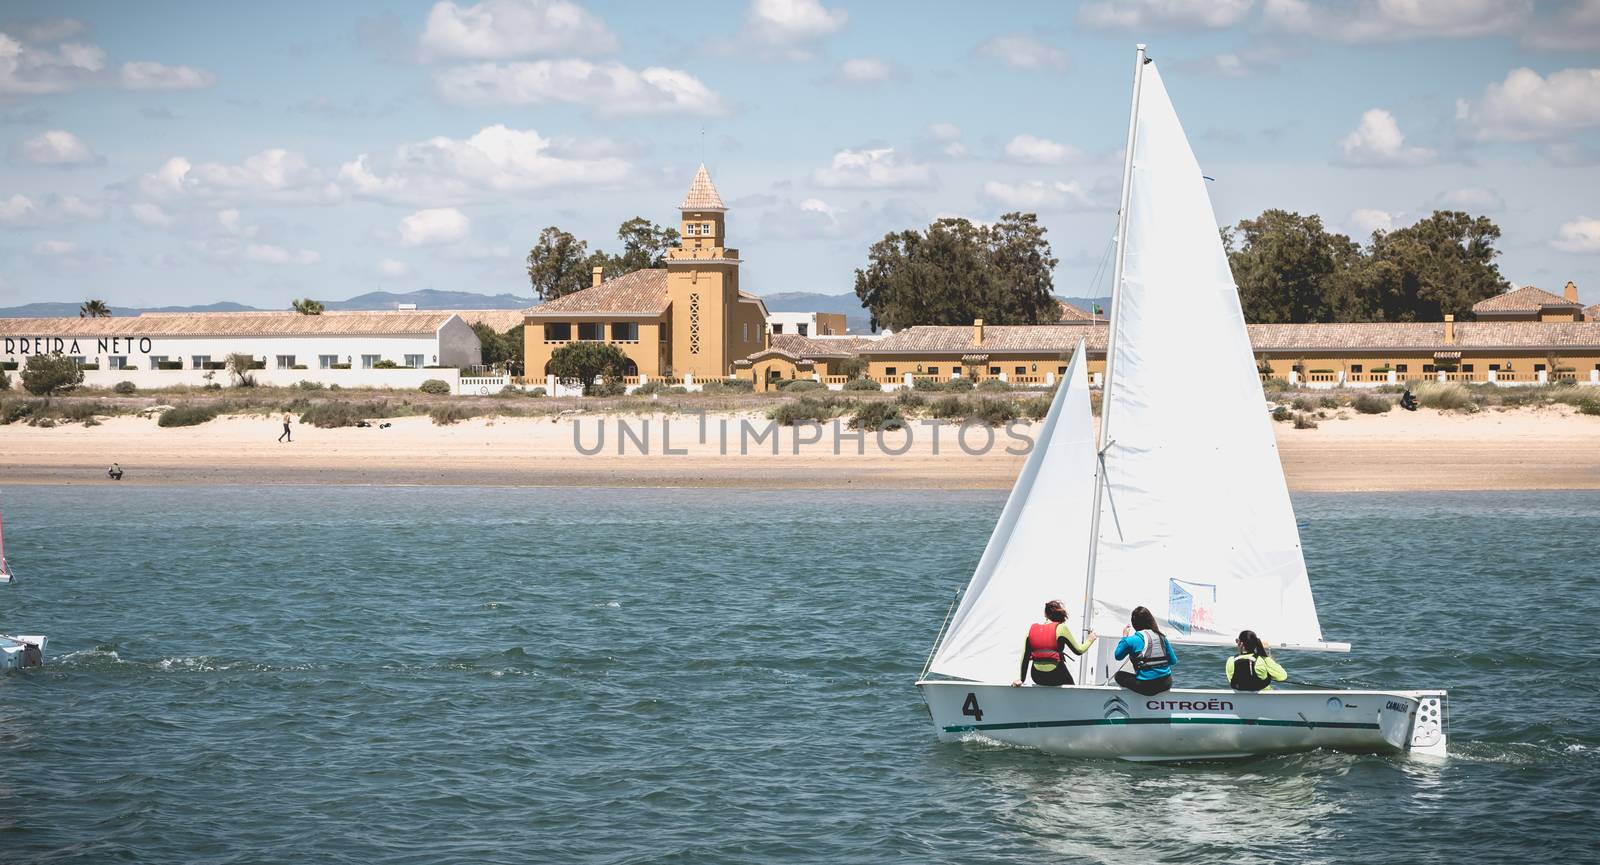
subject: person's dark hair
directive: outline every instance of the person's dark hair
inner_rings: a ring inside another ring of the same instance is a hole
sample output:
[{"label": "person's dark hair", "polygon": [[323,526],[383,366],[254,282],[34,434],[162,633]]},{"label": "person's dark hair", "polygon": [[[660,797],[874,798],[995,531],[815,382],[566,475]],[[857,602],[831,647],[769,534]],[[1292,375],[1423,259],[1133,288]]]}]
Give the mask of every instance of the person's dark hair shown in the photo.
[{"label": "person's dark hair", "polygon": [[1242,630],[1238,637],[1238,642],[1243,645],[1246,651],[1258,657],[1270,657],[1269,650],[1255,633],[1250,630]]},{"label": "person's dark hair", "polygon": [[1155,618],[1149,609],[1143,606],[1139,606],[1133,609],[1130,619],[1132,627],[1136,630],[1152,630],[1159,634],[1163,633],[1157,624]]},{"label": "person's dark hair", "polygon": [[1064,605],[1060,600],[1053,600],[1046,603],[1044,607],[1044,616],[1050,621],[1059,623],[1066,621],[1066,613]]}]

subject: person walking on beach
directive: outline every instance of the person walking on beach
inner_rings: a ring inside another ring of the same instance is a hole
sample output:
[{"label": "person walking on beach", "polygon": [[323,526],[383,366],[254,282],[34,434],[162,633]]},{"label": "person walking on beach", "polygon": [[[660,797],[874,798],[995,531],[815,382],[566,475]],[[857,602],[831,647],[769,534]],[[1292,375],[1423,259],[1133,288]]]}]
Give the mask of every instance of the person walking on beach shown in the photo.
[{"label": "person walking on beach", "polygon": [[1243,630],[1236,640],[1237,655],[1227,660],[1224,671],[1232,688],[1244,691],[1270,691],[1274,681],[1287,681],[1287,672],[1270,654],[1263,641],[1252,630]]},{"label": "person walking on beach", "polygon": [[1034,684],[1042,686],[1073,685],[1074,681],[1066,663],[1066,651],[1081,657],[1097,637],[1092,630],[1088,632],[1084,643],[1078,643],[1066,621],[1066,612],[1062,601],[1053,600],[1044,605],[1045,622],[1033,624],[1030,628],[1023,650],[1019,679],[1011,684],[1019,688],[1031,673]]},{"label": "person walking on beach", "polygon": [[292,444],[291,423],[291,417],[289,413],[285,412],[282,419],[283,427],[283,431],[280,435],[278,442],[282,443],[286,440]]},{"label": "person walking on beach", "polygon": [[1169,690],[1172,686],[1171,674],[1177,660],[1166,637],[1160,630],[1150,610],[1142,605],[1131,612],[1131,627],[1124,627],[1124,635],[1115,648],[1114,657],[1119,660],[1130,657],[1136,672],[1118,670],[1114,677],[1118,685],[1145,696],[1152,696]]}]

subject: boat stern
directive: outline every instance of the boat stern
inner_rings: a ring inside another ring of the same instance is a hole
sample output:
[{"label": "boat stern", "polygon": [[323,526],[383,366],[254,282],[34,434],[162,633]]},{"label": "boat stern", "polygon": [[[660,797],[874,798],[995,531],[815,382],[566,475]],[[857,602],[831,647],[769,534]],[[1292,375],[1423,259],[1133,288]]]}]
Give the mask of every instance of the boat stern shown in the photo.
[{"label": "boat stern", "polygon": [[1392,746],[1418,758],[1442,759],[1448,756],[1447,691],[1398,692],[1387,699],[1379,715],[1380,728],[1384,737]]},{"label": "boat stern", "polygon": [[40,635],[29,635],[14,636],[0,635],[0,671],[16,670],[42,666],[47,637]]}]

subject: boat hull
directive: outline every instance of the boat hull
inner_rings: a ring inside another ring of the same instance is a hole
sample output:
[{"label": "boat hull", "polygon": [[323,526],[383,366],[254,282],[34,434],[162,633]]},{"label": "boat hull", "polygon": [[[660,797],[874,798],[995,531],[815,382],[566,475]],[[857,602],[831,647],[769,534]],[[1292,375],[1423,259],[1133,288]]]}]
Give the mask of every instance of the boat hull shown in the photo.
[{"label": "boat hull", "polygon": [[1275,690],[1266,692],[1178,688],[1150,698],[1116,686],[1024,687],[937,680],[918,681],[940,741],[956,742],[979,738],[1066,756],[1137,761],[1176,761],[1234,759],[1317,749],[1443,757],[1446,753],[1445,691],[1408,691]]}]

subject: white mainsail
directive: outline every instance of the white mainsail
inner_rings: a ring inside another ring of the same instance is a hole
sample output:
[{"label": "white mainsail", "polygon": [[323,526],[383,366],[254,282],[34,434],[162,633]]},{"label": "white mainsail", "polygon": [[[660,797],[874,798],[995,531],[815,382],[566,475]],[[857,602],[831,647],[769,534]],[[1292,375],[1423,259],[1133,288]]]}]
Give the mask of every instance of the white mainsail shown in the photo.
[{"label": "white mainsail", "polygon": [[1094,461],[1093,424],[1086,370],[1085,345],[1081,339],[968,587],[933,658],[930,672],[975,681],[1010,681],[1016,675],[1028,626],[1042,619],[1043,604],[1052,599],[1063,599],[1069,607],[1069,620],[1082,638],[1083,611],[1072,609],[1083,596],[1089,541],[1086,530],[1093,505]]},{"label": "white mainsail", "polygon": [[0,582],[9,582],[12,578],[5,558],[3,528],[3,522],[0,522]]},{"label": "white mainsail", "polygon": [[1241,629],[1253,629],[1276,644],[1321,644],[1322,638],[1293,514],[1238,297],[1203,177],[1154,64],[1144,68],[1132,151],[1121,282],[1112,327],[1110,370],[1102,422],[1107,425],[1100,515],[1093,581],[1093,625],[1106,632],[1127,623],[1133,606],[1147,606],[1176,641],[1230,643]]}]

